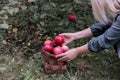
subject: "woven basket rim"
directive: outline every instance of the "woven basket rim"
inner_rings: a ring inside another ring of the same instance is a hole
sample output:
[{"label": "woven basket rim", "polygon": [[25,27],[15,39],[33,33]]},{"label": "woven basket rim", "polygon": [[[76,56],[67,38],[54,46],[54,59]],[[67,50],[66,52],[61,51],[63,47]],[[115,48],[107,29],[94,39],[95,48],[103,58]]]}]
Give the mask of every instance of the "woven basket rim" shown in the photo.
[{"label": "woven basket rim", "polygon": [[46,55],[52,57],[52,58],[57,59],[54,54],[52,54],[48,52],[43,49],[42,50],[41,54],[44,55]]},{"label": "woven basket rim", "polygon": [[[41,55],[42,55],[43,58],[44,71],[45,71],[45,73],[52,74],[52,73],[61,73],[67,70],[67,63],[64,62],[57,62],[57,59],[54,54],[52,54],[48,52],[43,49],[42,49]],[[51,61],[51,60],[53,60]],[[52,63],[51,63],[52,62]]]}]

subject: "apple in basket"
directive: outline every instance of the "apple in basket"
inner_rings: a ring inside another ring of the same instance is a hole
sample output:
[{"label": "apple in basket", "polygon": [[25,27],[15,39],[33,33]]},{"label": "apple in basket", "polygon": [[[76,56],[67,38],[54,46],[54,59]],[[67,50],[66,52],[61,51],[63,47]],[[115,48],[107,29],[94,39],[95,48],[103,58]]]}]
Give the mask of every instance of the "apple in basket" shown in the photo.
[{"label": "apple in basket", "polygon": [[63,48],[60,46],[58,46],[54,48],[53,51],[54,55],[57,55],[63,53]]},{"label": "apple in basket", "polygon": [[46,40],[44,43],[44,45],[53,45],[53,41],[51,40]]},{"label": "apple in basket", "polygon": [[49,52],[53,52],[53,46],[51,45],[45,45],[44,48],[45,51]]},{"label": "apple in basket", "polygon": [[63,45],[65,46],[60,47],[62,46],[58,46],[53,49],[53,53],[56,55],[61,54],[69,50],[68,46]]},{"label": "apple in basket", "polygon": [[69,50],[69,47],[65,45],[62,46],[63,52],[65,52]]},{"label": "apple in basket", "polygon": [[64,42],[64,37],[59,35],[54,38],[54,43],[57,45],[62,45]]}]

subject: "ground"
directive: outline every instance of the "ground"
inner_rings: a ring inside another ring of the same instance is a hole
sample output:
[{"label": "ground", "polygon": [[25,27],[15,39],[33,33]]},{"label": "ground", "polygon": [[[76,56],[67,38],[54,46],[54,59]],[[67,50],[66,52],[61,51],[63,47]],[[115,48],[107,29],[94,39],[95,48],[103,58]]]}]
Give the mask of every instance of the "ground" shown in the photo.
[{"label": "ground", "polygon": [[[104,50],[98,53],[91,53],[77,57],[75,60],[71,61],[68,65],[68,69],[64,73],[58,74],[57,73],[49,75],[45,74],[42,62],[43,60],[41,55],[41,51],[43,44],[43,42],[47,39],[52,39],[57,35],[61,33],[68,32],[73,32],[82,30],[86,28],[90,27],[90,25],[96,22],[94,19],[92,12],[92,8],[90,5],[90,1],[88,0],[0,0],[0,80],[120,80],[120,59],[119,59],[117,54],[116,53],[112,48]],[[74,42],[69,45],[68,44],[69,48],[77,47],[82,45],[86,43],[90,39],[85,39],[83,40],[79,40]],[[69,21],[68,17],[70,13],[74,13],[77,18],[78,19],[74,22]]]},{"label": "ground", "polygon": [[48,75],[44,73],[43,67],[41,63],[42,62],[41,53],[41,52],[34,54],[34,56],[29,58],[24,56],[22,52],[18,52],[14,54],[4,54],[0,56],[0,76],[1,80],[45,80],[43,79],[48,80],[120,80],[119,74],[120,68],[119,69],[120,63],[120,61],[114,51],[107,51],[107,50],[97,54],[93,53],[83,56],[81,56],[71,62],[70,63],[68,66],[68,70],[66,72],[59,74],[54,74]]}]

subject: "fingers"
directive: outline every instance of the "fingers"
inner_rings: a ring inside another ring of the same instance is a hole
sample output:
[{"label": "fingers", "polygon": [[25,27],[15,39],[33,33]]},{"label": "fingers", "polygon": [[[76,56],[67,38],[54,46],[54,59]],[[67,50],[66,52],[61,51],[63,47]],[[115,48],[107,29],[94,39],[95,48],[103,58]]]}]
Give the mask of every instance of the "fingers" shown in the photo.
[{"label": "fingers", "polygon": [[63,34],[58,34],[67,38],[71,37],[69,35],[69,33],[61,33]]},{"label": "fingers", "polygon": [[56,56],[57,60],[58,61],[62,62],[63,61],[67,61],[67,59],[64,53],[62,54],[60,54]]},{"label": "fingers", "polygon": [[56,61],[64,62],[62,61],[67,61],[66,57],[65,56],[60,58]]},{"label": "fingers", "polygon": [[63,62],[64,62],[64,61],[68,63],[70,62],[70,59],[69,59],[65,56],[60,58],[56,61]]},{"label": "fingers", "polygon": [[68,33],[63,33],[59,34],[59,35],[63,36],[67,34]]},{"label": "fingers", "polygon": [[65,56],[64,52],[63,54],[56,55],[55,57],[58,58]]},{"label": "fingers", "polygon": [[60,54],[55,56],[57,59],[57,61],[61,62],[65,61],[66,62],[70,62],[70,59],[66,56],[65,52],[64,54]]},{"label": "fingers", "polygon": [[63,43],[62,46],[64,46],[68,44],[67,42],[65,43]]}]

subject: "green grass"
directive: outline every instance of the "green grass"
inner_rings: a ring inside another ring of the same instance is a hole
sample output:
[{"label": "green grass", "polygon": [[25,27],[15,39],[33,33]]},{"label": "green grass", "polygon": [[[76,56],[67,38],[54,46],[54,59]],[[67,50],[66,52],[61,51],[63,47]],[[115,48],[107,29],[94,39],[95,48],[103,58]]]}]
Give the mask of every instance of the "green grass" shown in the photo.
[{"label": "green grass", "polygon": [[29,57],[24,56],[22,52],[18,52],[14,54],[9,54],[1,55],[0,58],[0,79],[15,80],[120,80],[120,76],[119,78],[120,72],[120,61],[114,51],[103,51],[99,54],[91,53],[85,56],[81,56],[77,58],[70,63],[67,71],[61,74],[57,74],[47,75],[45,74],[42,65],[42,60],[40,52],[35,54],[33,55],[35,56],[27,58]]},{"label": "green grass", "polygon": [[[49,2],[54,0],[37,0],[42,2],[37,4],[37,2],[24,4],[24,1],[22,1],[23,5],[21,6],[27,6],[28,8],[27,10],[18,12],[17,14],[13,16],[9,14],[7,12],[0,16],[1,17],[3,17],[3,15],[8,15],[9,18],[6,20],[0,20],[0,24],[1,23],[5,22],[12,26],[10,29],[6,30],[0,29],[0,76],[0,80],[120,80],[120,60],[113,50],[107,50],[103,51],[98,54],[94,53],[91,53],[85,56],[82,56],[78,57],[70,63],[68,67],[68,71],[65,72],[61,74],[57,74],[47,75],[44,72],[42,65],[42,60],[40,52],[39,53],[35,53],[36,52],[38,47],[38,50],[40,45],[40,49],[44,40],[48,37],[52,37],[58,34],[58,33],[65,32],[69,31],[70,32],[81,30],[85,28],[85,27],[89,27],[90,24],[94,23],[93,15],[92,14],[91,9],[87,8],[87,4],[88,0],[71,0],[69,1],[75,4],[76,4],[77,9],[71,11],[71,12],[75,12],[78,17],[78,21],[76,26],[75,23],[70,23],[69,21],[65,21],[67,20],[68,13],[70,12],[69,9],[71,10],[72,6],[70,7],[66,7],[70,5],[69,2],[67,5],[64,1],[66,0],[59,1],[55,0],[56,3],[56,7],[55,8],[56,10],[53,9],[53,7],[49,10],[48,8],[45,12],[41,6],[49,7]],[[88,41],[86,40],[79,40],[81,41],[77,41],[70,45],[70,48],[83,45]],[[39,19],[35,17],[40,17],[45,14],[49,15],[47,16],[49,17],[45,17],[46,19],[43,18]],[[77,4],[74,1],[80,2],[79,1],[83,2],[82,5]],[[13,30],[17,28],[19,30],[14,33]],[[16,9],[16,5],[11,6],[10,4],[8,7],[15,7]],[[38,7],[38,11],[35,10],[34,7],[36,8],[37,5]],[[1,4],[0,7],[3,8],[4,4]],[[58,23],[61,23],[61,21],[63,25],[58,25]],[[65,10],[63,9],[67,9],[66,11],[62,11],[60,10]],[[59,6],[64,6],[63,8]],[[32,56],[33,52],[35,54]],[[53,2],[52,5],[54,6]],[[28,14],[29,11],[29,16]],[[43,23],[44,20],[44,25]],[[44,35],[43,37],[41,36]],[[32,44],[30,45],[27,44]]]}]

